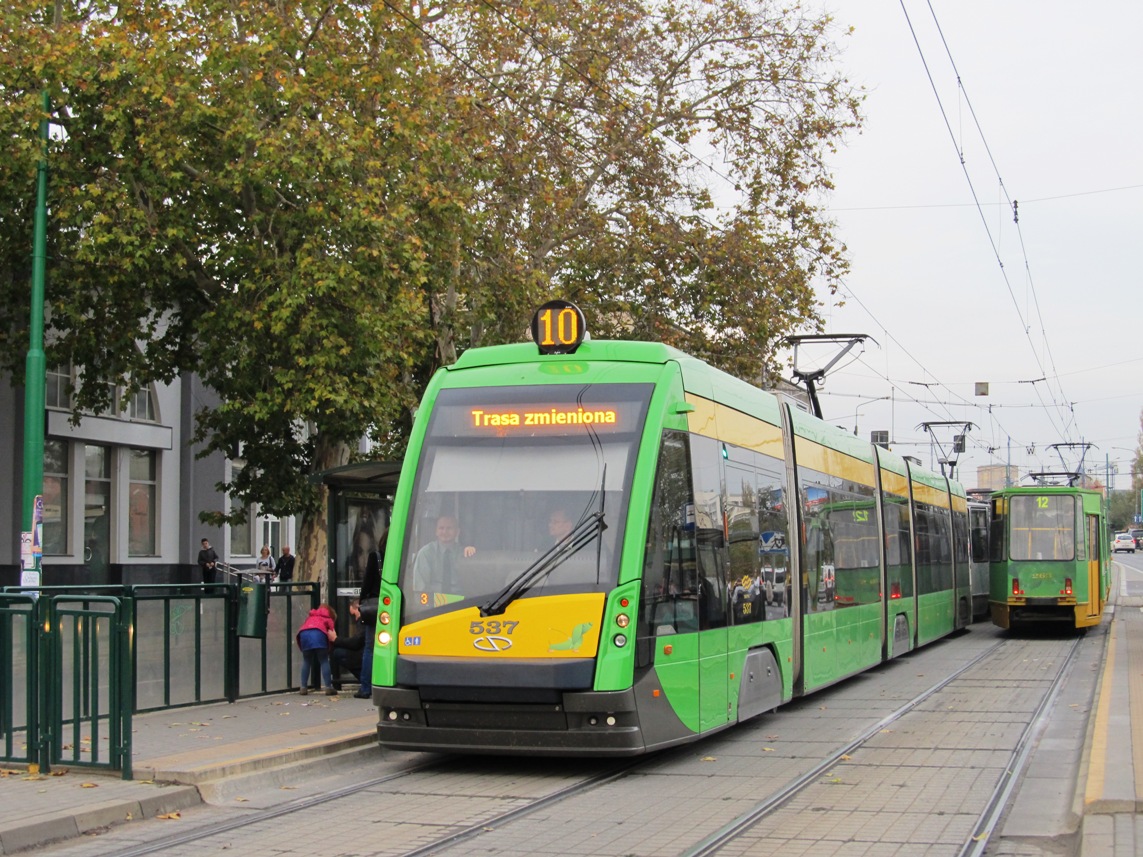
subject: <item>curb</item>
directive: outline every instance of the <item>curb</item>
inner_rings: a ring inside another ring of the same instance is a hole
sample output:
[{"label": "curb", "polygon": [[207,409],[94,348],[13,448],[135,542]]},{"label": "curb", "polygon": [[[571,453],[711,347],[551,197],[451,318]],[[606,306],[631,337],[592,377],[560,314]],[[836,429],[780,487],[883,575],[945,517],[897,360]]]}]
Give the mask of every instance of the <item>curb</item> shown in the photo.
[{"label": "curb", "polygon": [[163,759],[153,760],[150,767],[146,761],[134,769],[137,776],[159,782],[198,786],[218,780],[232,778],[271,770],[336,754],[346,750],[359,748],[376,742],[376,729],[335,740],[321,740],[293,747],[286,751],[270,751],[250,755],[241,759],[220,764],[211,764],[186,768],[165,768]]},{"label": "curb", "polygon": [[110,801],[70,812],[66,811],[37,817],[34,821],[0,831],[0,853],[7,855],[28,849],[78,837],[87,833],[116,825],[185,809],[203,804],[202,797],[194,786],[161,787],[161,792],[135,800]]}]

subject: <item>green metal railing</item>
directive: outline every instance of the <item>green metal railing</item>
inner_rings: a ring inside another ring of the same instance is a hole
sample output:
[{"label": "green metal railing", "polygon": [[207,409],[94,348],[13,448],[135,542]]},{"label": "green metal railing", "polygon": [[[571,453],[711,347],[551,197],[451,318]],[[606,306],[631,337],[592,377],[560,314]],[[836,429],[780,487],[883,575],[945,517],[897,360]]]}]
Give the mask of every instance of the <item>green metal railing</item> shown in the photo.
[{"label": "green metal railing", "polygon": [[37,764],[46,772],[55,763],[122,771],[125,779],[131,776],[131,717],[137,713],[285,691],[296,687],[296,630],[319,600],[318,584],[310,582],[271,583],[265,593],[265,631],[259,637],[244,637],[239,627],[240,591],[238,583],[216,584],[10,588],[0,591],[0,761]]},{"label": "green metal railing", "polygon": [[43,647],[45,672],[52,680],[42,682],[44,740],[49,751],[40,769],[48,771],[53,763],[121,771],[124,779],[131,779],[132,655],[133,601],[111,596],[79,596],[55,595],[39,600],[47,645]]},{"label": "green metal railing", "polygon": [[38,614],[36,608],[36,599],[33,595],[0,593],[0,734],[2,757],[7,762],[32,763],[38,761],[39,733],[39,699],[37,684],[32,678],[38,672],[39,654]]}]

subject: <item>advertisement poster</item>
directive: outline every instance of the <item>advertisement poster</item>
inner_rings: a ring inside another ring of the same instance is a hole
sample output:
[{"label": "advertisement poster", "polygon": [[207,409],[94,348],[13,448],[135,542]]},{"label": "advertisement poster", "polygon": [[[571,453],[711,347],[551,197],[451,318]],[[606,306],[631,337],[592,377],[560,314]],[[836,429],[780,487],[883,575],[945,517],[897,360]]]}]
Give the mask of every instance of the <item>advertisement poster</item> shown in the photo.
[{"label": "advertisement poster", "polygon": [[33,533],[25,530],[21,535],[21,564],[20,587],[39,587],[41,578],[33,551]]}]

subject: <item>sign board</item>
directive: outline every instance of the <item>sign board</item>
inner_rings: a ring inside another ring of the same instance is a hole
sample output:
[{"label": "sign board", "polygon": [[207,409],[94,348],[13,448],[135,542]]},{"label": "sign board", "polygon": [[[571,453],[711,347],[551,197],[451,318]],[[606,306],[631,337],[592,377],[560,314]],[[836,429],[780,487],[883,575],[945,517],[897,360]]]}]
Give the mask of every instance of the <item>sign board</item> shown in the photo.
[{"label": "sign board", "polygon": [[30,530],[21,532],[21,567],[25,570],[32,570],[34,567],[33,544],[33,534]]},{"label": "sign board", "polygon": [[43,495],[36,495],[34,501],[33,509],[32,554],[36,556],[42,555],[42,537],[44,513],[44,500]]},{"label": "sign board", "polygon": [[29,531],[22,531],[21,536],[21,564],[20,587],[39,587],[41,583],[41,575],[36,561],[37,557],[33,553],[33,533]]}]

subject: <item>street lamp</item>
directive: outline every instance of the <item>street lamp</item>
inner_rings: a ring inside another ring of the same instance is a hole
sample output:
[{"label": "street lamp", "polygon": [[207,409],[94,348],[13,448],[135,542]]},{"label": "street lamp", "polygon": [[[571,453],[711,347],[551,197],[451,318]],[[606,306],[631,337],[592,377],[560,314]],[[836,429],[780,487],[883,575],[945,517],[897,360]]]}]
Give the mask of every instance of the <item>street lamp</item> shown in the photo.
[{"label": "street lamp", "polygon": [[50,129],[50,97],[46,88],[42,95],[42,114],[40,123],[41,155],[37,169],[37,200],[34,214],[29,348],[26,354],[24,386],[25,392],[21,552],[21,586],[38,586],[40,582],[40,543],[42,514],[45,387],[46,362],[43,342],[45,270],[46,266],[46,223],[48,172],[47,160]]},{"label": "street lamp", "polygon": [[860,407],[866,404],[878,401],[888,400],[890,396],[879,396],[881,397],[872,398],[864,400],[858,403],[855,408],[855,423],[853,432],[856,437],[858,434],[858,427]]}]

